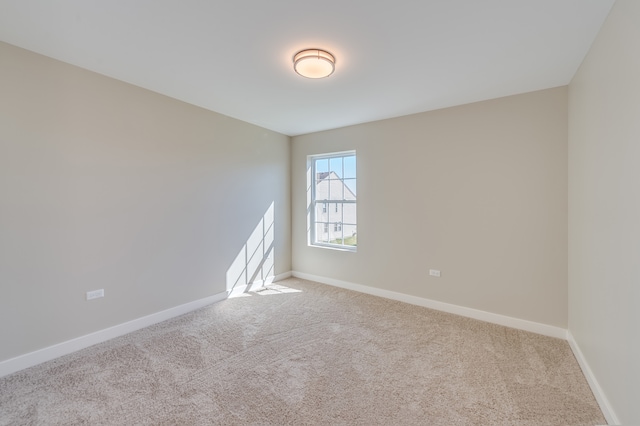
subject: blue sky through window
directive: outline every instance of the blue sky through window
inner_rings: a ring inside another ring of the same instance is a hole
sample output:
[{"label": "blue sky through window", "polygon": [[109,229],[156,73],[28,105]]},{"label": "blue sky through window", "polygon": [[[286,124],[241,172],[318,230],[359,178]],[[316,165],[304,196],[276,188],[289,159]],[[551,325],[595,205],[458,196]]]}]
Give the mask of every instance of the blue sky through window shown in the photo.
[{"label": "blue sky through window", "polygon": [[[326,159],[322,159],[316,160],[315,169],[317,173],[332,171],[336,173],[339,177],[344,179],[345,185],[352,191],[355,196],[356,192],[356,159],[355,155],[350,155],[350,156]],[[344,177],[343,174],[343,167],[344,169]]]}]

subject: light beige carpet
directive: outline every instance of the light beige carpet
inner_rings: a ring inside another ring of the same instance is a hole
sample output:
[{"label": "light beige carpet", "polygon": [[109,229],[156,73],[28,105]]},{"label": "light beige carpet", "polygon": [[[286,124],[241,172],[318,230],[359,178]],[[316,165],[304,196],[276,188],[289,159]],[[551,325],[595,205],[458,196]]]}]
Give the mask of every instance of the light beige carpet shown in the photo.
[{"label": "light beige carpet", "polygon": [[606,423],[567,342],[397,302],[296,279],[279,281],[270,289],[220,303],[0,379],[0,425],[97,424],[134,425],[288,425],[589,425]]}]

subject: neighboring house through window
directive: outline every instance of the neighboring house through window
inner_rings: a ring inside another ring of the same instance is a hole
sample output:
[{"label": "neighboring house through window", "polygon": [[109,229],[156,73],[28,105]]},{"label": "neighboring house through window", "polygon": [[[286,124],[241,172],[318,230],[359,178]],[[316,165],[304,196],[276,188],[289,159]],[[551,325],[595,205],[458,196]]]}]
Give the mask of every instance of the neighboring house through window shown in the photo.
[{"label": "neighboring house through window", "polygon": [[309,241],[311,245],[316,245],[355,251],[357,246],[356,183],[356,155],[355,151],[309,156],[310,178],[314,180],[308,184],[311,194]]}]

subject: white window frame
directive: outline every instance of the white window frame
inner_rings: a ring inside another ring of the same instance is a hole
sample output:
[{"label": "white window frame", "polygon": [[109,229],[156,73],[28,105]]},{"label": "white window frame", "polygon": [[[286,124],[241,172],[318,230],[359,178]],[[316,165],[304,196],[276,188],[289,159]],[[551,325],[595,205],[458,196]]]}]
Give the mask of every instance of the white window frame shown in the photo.
[{"label": "white window frame", "polygon": [[[357,184],[357,159],[356,150],[351,151],[347,151],[315,155],[309,155],[307,158],[308,167],[310,170],[308,186],[310,193],[308,245],[313,246],[353,252],[357,252],[357,246],[352,246],[340,244],[335,244],[321,241],[317,241],[316,234],[318,224],[324,224],[323,230],[328,225],[333,228],[334,222],[316,222],[317,204],[323,204],[323,213],[330,211],[328,203],[336,203],[336,210],[338,204],[355,204],[357,207],[357,200],[344,200],[344,196],[342,200],[316,200],[316,179],[317,173],[315,168],[316,160],[319,160],[352,156],[356,157],[356,177],[353,178]],[[339,223],[339,227],[342,234],[342,242],[345,238],[343,221],[334,223]],[[348,223],[348,225],[355,225],[357,229],[357,208],[356,210],[356,218],[355,223]],[[344,179],[344,163],[343,166],[343,172],[341,178]],[[342,219],[344,219],[344,207],[342,210]]]}]

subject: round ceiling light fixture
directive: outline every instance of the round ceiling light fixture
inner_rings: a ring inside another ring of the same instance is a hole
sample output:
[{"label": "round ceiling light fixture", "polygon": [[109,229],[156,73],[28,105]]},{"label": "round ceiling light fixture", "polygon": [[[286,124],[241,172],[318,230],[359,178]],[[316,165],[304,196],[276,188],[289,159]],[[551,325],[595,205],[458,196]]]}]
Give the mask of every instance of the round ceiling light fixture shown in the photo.
[{"label": "round ceiling light fixture", "polygon": [[335,71],[335,57],[328,52],[320,49],[305,49],[295,54],[293,59],[294,69],[298,74],[304,77],[314,79],[324,78],[329,76]]}]

